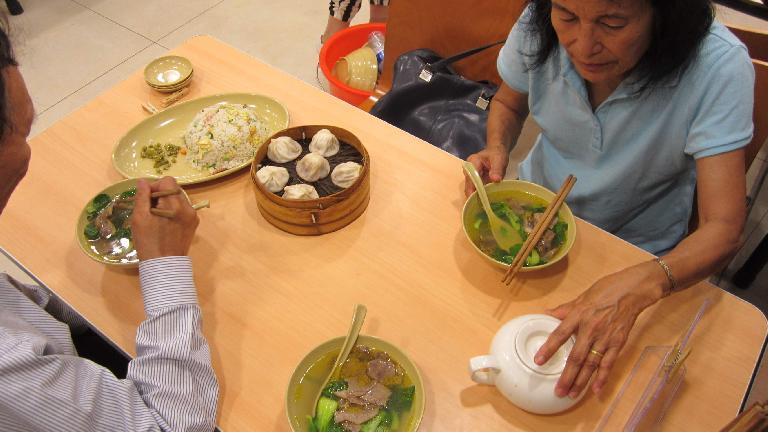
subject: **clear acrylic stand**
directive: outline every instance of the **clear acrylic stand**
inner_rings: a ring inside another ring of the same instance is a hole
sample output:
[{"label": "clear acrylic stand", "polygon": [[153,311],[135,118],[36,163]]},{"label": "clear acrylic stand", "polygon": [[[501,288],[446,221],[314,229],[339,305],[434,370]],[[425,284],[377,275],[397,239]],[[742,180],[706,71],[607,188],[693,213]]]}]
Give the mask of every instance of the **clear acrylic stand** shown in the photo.
[{"label": "clear acrylic stand", "polygon": [[701,306],[690,325],[675,346],[650,346],[645,348],[613,402],[597,427],[598,431],[611,431],[641,432],[658,430],[666,412],[678,391],[685,377],[686,368],[683,363],[690,351],[688,343],[697,325],[710,303],[708,298]]},{"label": "clear acrylic stand", "polygon": [[685,366],[683,365],[673,373],[665,370],[668,358],[676,354],[673,346],[649,346],[644,350],[618,394],[598,426],[597,431],[628,431],[636,432],[657,430],[661,423],[662,419],[682,382],[685,374]]}]

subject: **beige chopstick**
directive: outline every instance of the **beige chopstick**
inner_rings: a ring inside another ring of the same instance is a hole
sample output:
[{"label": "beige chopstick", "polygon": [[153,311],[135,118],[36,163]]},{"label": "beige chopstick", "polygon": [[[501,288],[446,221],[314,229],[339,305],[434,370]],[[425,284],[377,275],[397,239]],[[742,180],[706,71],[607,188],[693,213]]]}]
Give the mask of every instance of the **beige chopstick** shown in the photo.
[{"label": "beige chopstick", "polygon": [[173,188],[175,189],[160,190],[162,191],[152,192],[151,194],[151,198],[157,198],[174,195],[181,193],[181,189],[179,188]]},{"label": "beige chopstick", "polygon": [[142,108],[149,113],[153,115],[158,113],[161,111],[155,107],[151,102],[141,103]]},{"label": "beige chopstick", "polygon": [[209,200],[205,200],[201,201],[192,205],[193,209],[198,210],[204,208],[208,208],[210,207],[210,203]]},{"label": "beige chopstick", "polygon": [[544,216],[534,228],[516,255],[504,276],[502,282],[509,285],[519,270],[521,269],[530,253],[541,238],[552,221],[576,181],[576,177],[569,175],[563,183],[559,191],[544,212]]},{"label": "beige chopstick", "polygon": [[[176,213],[174,210],[158,209],[160,208],[151,207],[149,212],[155,215],[162,217],[171,218],[175,217]],[[203,208],[209,208],[210,204],[209,200],[204,200],[199,202],[192,205],[192,208],[197,211]],[[169,193],[165,195],[170,195]]]},{"label": "beige chopstick", "polygon": [[175,217],[176,213],[174,210],[169,210],[156,208],[152,207],[151,209],[150,207],[150,212],[154,215],[167,218],[171,218]]},{"label": "beige chopstick", "polygon": [[189,91],[189,87],[187,86],[177,91],[172,93],[168,96],[163,99],[161,103],[164,108],[168,108],[170,106],[174,104],[187,95]]}]

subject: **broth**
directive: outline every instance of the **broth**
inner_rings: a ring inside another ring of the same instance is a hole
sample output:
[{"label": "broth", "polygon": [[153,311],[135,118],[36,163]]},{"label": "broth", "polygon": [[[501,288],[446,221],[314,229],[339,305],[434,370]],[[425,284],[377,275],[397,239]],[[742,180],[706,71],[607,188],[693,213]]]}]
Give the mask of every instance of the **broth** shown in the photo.
[{"label": "broth", "polygon": [[86,218],[88,222],[84,228],[83,235],[87,241],[89,247],[94,254],[98,255],[105,261],[117,263],[126,263],[138,261],[137,253],[133,246],[130,224],[130,217],[133,210],[133,198],[135,194],[135,188],[131,188],[123,192],[111,196],[103,193],[96,196],[89,204],[86,210]]},{"label": "broth", "polygon": [[[351,352],[341,369],[339,375],[331,378],[318,405],[317,416],[314,420],[307,420],[309,431],[321,430],[314,426],[322,415],[324,403],[330,403],[327,399],[335,400],[338,405],[334,409],[327,432],[347,431],[343,423],[336,423],[336,413],[345,409],[353,414],[347,417],[359,416],[366,412],[372,417],[363,421],[361,431],[369,430],[384,430],[388,432],[400,432],[413,431],[413,419],[411,407],[415,392],[414,383],[401,365],[384,351],[358,344]],[[302,378],[301,382],[321,384],[340,352],[336,350],[325,354],[318,361],[311,365]],[[386,363],[390,361],[392,369],[375,379],[370,376],[370,362]],[[294,399],[315,396],[307,393],[305,389],[298,387]],[[359,397],[350,395],[354,391],[371,386],[372,390]],[[385,392],[381,387],[387,387]],[[380,401],[374,401],[378,396]]]},{"label": "broth", "polygon": [[[489,200],[495,214],[516,228],[522,239],[525,240],[542,217],[548,202],[537,196],[523,191],[496,191],[489,194]],[[497,244],[491,232],[487,216],[484,210],[478,204],[468,209],[465,222],[466,229],[472,242],[486,255],[501,263],[510,264],[523,244],[514,245],[509,251],[502,250]],[[568,224],[558,214],[524,263],[525,268],[545,264],[555,257],[565,242],[567,237]]]}]

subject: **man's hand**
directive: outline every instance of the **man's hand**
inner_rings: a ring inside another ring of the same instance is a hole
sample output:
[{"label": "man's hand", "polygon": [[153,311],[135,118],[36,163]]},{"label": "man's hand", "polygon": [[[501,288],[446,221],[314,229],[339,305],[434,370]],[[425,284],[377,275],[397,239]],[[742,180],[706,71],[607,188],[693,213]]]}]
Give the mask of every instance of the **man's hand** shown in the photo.
[{"label": "man's hand", "polygon": [[[150,184],[145,180],[138,180],[135,205],[130,221],[133,240],[139,259],[144,260],[166,256],[183,256],[187,254],[199,222],[197,214],[183,194],[178,194],[166,196],[155,199],[151,198],[151,193],[166,190],[171,190],[179,187],[173,177],[166,177]],[[154,215],[149,211],[156,200],[155,208],[172,211],[176,214],[171,218]]]}]

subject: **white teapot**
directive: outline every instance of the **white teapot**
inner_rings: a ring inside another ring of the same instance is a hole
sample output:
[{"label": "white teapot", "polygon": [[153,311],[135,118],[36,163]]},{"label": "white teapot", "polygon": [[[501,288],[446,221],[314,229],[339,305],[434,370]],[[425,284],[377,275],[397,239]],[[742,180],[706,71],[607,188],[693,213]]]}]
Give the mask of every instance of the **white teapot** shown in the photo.
[{"label": "white teapot", "polygon": [[480,384],[495,385],[504,396],[521,409],[538,414],[553,414],[568,409],[580,400],[584,392],[574,399],[567,396],[562,398],[555,395],[555,386],[562,372],[575,341],[572,336],[544,365],[537,365],[534,361],[535,354],[544,343],[549,335],[561,321],[548,315],[532,314],[518,317],[503,325],[494,337],[491,347],[491,354],[472,358],[469,363],[469,370],[472,380]]}]

